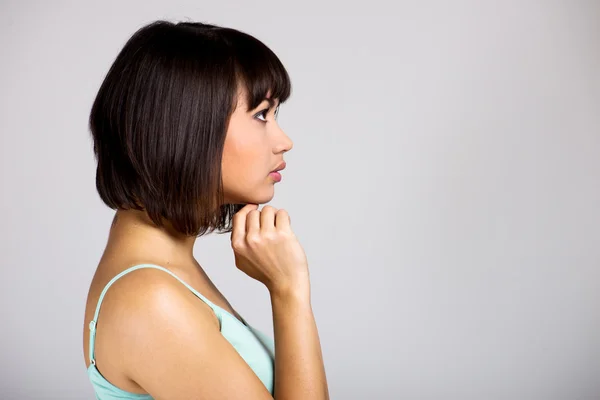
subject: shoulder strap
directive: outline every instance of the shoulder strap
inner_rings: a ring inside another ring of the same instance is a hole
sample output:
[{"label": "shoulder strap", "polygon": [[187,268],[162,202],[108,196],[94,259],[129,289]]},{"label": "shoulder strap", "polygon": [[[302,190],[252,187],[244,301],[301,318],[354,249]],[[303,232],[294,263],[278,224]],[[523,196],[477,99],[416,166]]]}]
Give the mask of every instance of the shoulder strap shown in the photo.
[{"label": "shoulder strap", "polygon": [[154,264],[139,264],[124,270],[109,281],[104,288],[99,297],[93,319],[89,324],[90,333],[89,338],[89,356],[91,365],[95,365],[94,348],[97,321],[101,304],[109,288],[116,280],[130,272],[143,268],[152,268],[161,270],[171,275],[172,276],[184,285],[198,297],[205,302],[216,312],[215,306],[218,307],[192,287],[172,272],[165,268]]}]

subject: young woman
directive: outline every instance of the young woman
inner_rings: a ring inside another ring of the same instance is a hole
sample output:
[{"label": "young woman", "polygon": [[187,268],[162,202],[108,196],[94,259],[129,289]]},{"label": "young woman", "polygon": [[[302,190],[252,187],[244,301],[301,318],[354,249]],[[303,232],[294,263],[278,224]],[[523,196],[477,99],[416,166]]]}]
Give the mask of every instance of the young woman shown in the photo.
[{"label": "young woman", "polygon": [[[275,54],[256,38],[233,29],[200,23],[156,21],[138,30],[125,45],[111,67],[94,101],[89,120],[97,163],[96,187],[103,202],[116,211],[105,249],[91,283],[85,312],[84,354],[89,376],[98,399],[269,399],[288,400],[327,399],[329,395],[318,334],[310,302],[310,283],[306,257],[290,226],[290,219],[285,210],[264,206],[259,212],[258,205],[270,201],[284,165],[283,155],[294,146],[275,120],[280,105],[291,95],[289,75]],[[193,257],[195,238],[214,231],[230,234],[237,269],[263,283],[270,293],[275,339],[254,328],[236,312]]]}]

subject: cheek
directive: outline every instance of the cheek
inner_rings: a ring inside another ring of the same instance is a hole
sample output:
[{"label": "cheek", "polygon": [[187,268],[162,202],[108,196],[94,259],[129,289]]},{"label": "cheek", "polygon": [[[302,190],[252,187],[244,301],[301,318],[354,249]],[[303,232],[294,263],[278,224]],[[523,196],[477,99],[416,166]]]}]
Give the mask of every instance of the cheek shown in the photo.
[{"label": "cheek", "polygon": [[260,164],[262,159],[261,155],[265,145],[259,142],[251,132],[245,135],[233,134],[227,137],[225,142],[222,161],[223,177],[224,181],[229,182],[233,179],[246,177],[250,177],[263,170]]}]

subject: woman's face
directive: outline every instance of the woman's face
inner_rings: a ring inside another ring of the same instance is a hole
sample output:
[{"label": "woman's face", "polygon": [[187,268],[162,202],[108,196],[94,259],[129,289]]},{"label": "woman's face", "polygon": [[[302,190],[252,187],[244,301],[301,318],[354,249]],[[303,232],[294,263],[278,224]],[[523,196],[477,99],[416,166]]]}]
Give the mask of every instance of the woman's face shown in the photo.
[{"label": "woman's face", "polygon": [[231,117],[225,140],[222,161],[222,174],[225,204],[242,203],[264,204],[268,202],[274,197],[274,186],[276,182],[270,174],[274,170],[284,161],[283,155],[293,147],[293,143],[278,125],[276,118],[280,100],[274,99],[272,107],[266,99],[255,109],[248,111],[244,93],[240,93],[237,106]]}]

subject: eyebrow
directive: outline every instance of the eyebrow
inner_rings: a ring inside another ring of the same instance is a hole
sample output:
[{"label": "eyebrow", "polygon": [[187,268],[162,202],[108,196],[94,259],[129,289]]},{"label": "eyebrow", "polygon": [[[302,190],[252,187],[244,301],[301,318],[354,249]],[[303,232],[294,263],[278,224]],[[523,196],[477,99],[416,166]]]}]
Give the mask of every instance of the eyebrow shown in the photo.
[{"label": "eyebrow", "polygon": [[[272,98],[264,98],[256,109],[258,109],[263,102],[266,101],[269,103],[269,107],[270,109],[274,107],[275,103],[275,100]],[[281,104],[281,102],[278,102],[277,106],[278,108]],[[250,111],[252,110],[247,110]]]}]

